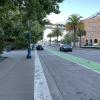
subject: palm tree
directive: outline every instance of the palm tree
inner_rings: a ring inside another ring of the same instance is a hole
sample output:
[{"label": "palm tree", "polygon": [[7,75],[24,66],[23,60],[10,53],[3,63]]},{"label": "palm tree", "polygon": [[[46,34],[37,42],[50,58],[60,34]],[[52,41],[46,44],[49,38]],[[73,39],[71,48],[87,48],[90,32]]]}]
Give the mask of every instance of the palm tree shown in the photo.
[{"label": "palm tree", "polygon": [[61,37],[63,33],[62,33],[60,28],[58,27],[56,27],[53,31],[53,37],[57,37],[57,46],[58,44],[58,39],[60,35]]},{"label": "palm tree", "polygon": [[51,45],[51,38],[53,37],[53,33],[50,33],[46,36],[50,38],[49,40],[50,42],[50,47]]},{"label": "palm tree", "polygon": [[68,33],[64,35],[63,42],[69,44],[71,44],[72,40],[73,35],[72,37],[73,34],[69,33]]},{"label": "palm tree", "polygon": [[79,45],[81,48],[81,37],[86,35],[86,31],[84,29],[80,29],[80,27],[77,31],[77,33],[80,39]]},{"label": "palm tree", "polygon": [[65,26],[66,26],[66,29],[71,32],[73,32],[74,36],[74,38],[73,42],[74,42],[73,46],[76,46],[76,42],[77,34],[76,32],[77,30],[80,26],[82,24],[80,20],[82,17],[76,14],[72,14],[69,18],[68,16],[68,19]]}]

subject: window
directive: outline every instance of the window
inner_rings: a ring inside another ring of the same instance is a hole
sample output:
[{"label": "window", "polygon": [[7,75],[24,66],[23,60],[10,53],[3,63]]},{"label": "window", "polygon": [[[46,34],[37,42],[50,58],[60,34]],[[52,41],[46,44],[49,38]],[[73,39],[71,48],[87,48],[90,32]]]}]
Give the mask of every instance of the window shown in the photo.
[{"label": "window", "polygon": [[95,38],[94,43],[98,43],[98,40],[96,39]]},{"label": "window", "polygon": [[86,40],[86,47],[88,44],[88,40]]}]

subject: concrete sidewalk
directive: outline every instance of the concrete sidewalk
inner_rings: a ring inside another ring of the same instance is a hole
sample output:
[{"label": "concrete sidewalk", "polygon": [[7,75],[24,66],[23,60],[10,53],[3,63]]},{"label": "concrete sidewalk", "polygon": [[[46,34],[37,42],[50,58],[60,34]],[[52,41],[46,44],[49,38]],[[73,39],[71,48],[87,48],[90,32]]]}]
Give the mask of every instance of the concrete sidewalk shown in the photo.
[{"label": "concrete sidewalk", "polygon": [[6,59],[2,62],[0,62],[0,100],[33,100],[34,96],[33,92],[34,90],[33,91],[34,83],[34,53],[32,50],[32,59],[26,59],[27,51],[13,51],[9,52],[4,52],[3,56],[8,57],[7,59]]}]

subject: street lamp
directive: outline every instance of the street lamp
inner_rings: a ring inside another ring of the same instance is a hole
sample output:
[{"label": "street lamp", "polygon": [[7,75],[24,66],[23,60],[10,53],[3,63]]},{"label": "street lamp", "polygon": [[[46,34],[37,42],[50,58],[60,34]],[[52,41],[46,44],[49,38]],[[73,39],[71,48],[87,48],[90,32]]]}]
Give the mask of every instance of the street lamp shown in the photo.
[{"label": "street lamp", "polygon": [[30,20],[28,20],[28,29],[29,27],[28,36],[28,48],[27,59],[31,59],[31,46],[30,48],[31,40],[31,31],[32,21]]}]

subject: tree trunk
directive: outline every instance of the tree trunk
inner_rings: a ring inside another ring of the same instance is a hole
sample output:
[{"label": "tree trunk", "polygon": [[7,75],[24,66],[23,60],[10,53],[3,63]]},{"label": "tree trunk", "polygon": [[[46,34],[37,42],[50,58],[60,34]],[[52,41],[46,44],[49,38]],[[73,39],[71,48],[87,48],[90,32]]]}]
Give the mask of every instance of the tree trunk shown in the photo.
[{"label": "tree trunk", "polygon": [[74,38],[73,43],[73,47],[76,47],[76,28],[74,26]]},{"label": "tree trunk", "polygon": [[51,45],[51,36],[50,38],[50,47]]},{"label": "tree trunk", "polygon": [[58,45],[58,35],[57,37],[57,47]]},{"label": "tree trunk", "polygon": [[81,37],[80,35],[80,41],[79,46],[81,49]]}]

